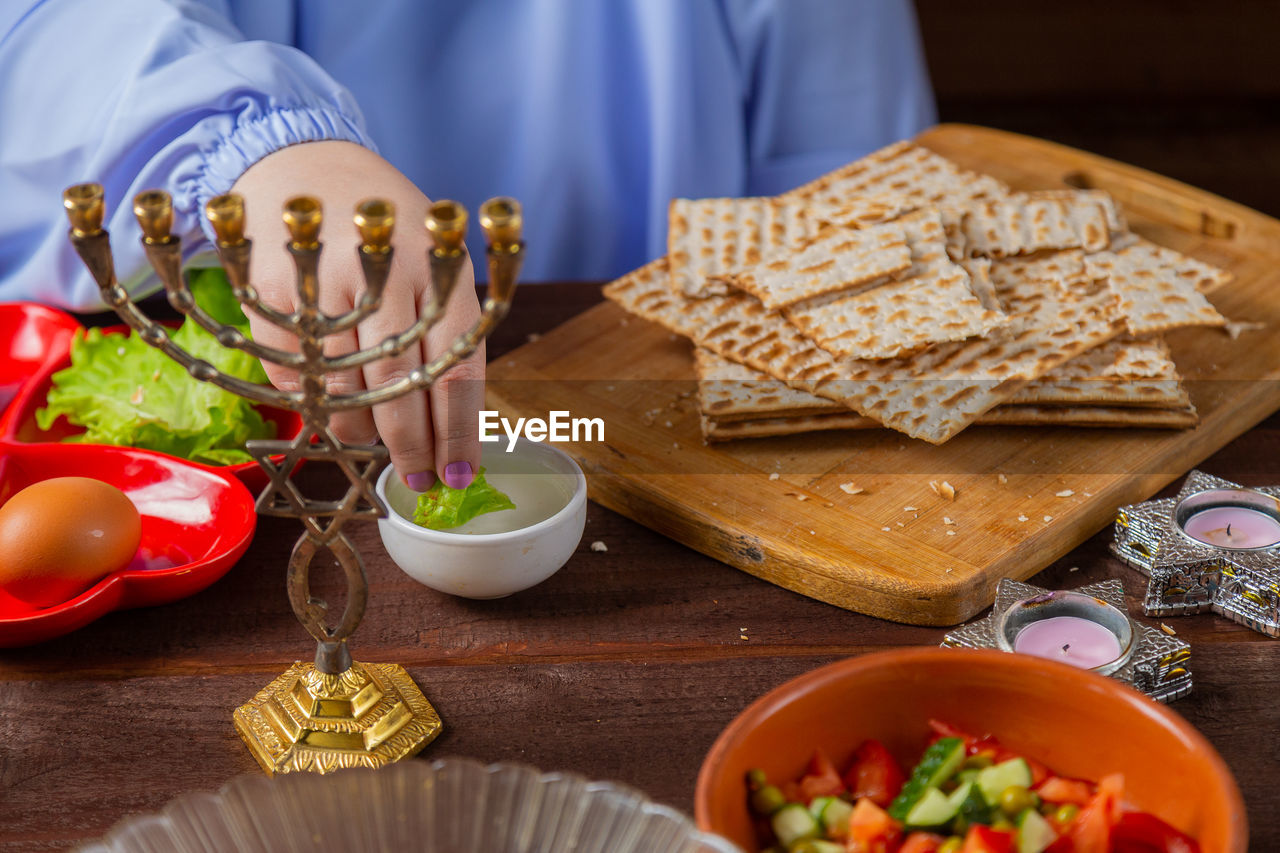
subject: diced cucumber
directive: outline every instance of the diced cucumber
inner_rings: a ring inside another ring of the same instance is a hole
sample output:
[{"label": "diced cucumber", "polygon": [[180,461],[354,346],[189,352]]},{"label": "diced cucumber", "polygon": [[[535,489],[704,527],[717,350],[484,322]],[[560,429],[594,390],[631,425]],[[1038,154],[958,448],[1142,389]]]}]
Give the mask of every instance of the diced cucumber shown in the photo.
[{"label": "diced cucumber", "polygon": [[820,822],[823,811],[830,802],[837,798],[829,796],[820,796],[814,798],[809,804],[808,809],[811,815]]},{"label": "diced cucumber", "polygon": [[843,844],[821,839],[804,839],[789,848],[788,853],[845,853],[847,847]]},{"label": "diced cucumber", "polygon": [[956,803],[956,813],[964,822],[966,826],[979,823],[986,824],[991,821],[991,809],[987,804],[977,784],[973,781],[966,781],[951,795],[951,799]]},{"label": "diced cucumber", "polygon": [[841,838],[847,837],[849,833],[850,819],[854,810],[854,806],[841,798],[831,798],[818,816],[820,824],[828,837]]},{"label": "diced cucumber", "polygon": [[897,820],[903,821],[929,787],[938,788],[953,775],[965,758],[965,743],[959,738],[941,738],[928,747],[920,761],[913,770],[910,777],[899,794],[890,805],[888,813]]},{"label": "diced cucumber", "polygon": [[950,798],[935,787],[928,787],[908,813],[904,822],[908,829],[916,828],[925,829],[939,827],[947,823],[955,816],[959,803],[952,803]]},{"label": "diced cucumber", "polygon": [[799,803],[788,803],[774,813],[771,818],[771,825],[776,836],[783,845],[789,846],[800,840],[819,836],[821,831],[817,819],[813,817],[805,806]]},{"label": "diced cucumber", "polygon": [[1057,840],[1057,834],[1046,819],[1033,809],[1027,809],[1017,818],[1017,853],[1041,853]]},{"label": "diced cucumber", "polygon": [[1014,758],[984,769],[977,776],[977,783],[988,804],[994,807],[999,805],[1000,796],[1005,789],[1011,786],[1020,786],[1024,788],[1030,788],[1032,784],[1032,776],[1029,766],[1023,758]]}]

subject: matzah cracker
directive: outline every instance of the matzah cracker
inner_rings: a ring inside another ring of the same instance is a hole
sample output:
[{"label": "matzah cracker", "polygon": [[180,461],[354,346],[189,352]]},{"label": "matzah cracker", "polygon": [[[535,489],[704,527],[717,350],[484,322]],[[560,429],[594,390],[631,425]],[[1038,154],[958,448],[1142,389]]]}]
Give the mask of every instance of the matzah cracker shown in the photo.
[{"label": "matzah cracker", "polygon": [[1018,330],[995,339],[943,344],[908,359],[881,361],[839,361],[801,336],[798,331],[747,294],[693,300],[674,293],[667,285],[666,259],[659,259],[604,287],[605,295],[629,311],[656,322],[724,356],[843,405],[910,436],[940,444],[1015,393],[1018,388],[1078,354],[1115,336],[1120,331],[1110,293],[1070,289],[1051,322],[1037,327],[1024,322]]},{"label": "matzah cracker", "polygon": [[1199,420],[1196,410],[1192,407],[1165,409],[1160,408],[1085,406],[1081,407],[1012,405],[998,407],[985,415],[979,422],[984,425],[1023,426],[1059,426],[1113,428],[1145,428],[1184,429],[1196,426]]},{"label": "matzah cracker", "polygon": [[701,419],[701,429],[704,440],[708,442],[720,442],[748,438],[773,437],[820,431],[851,429],[873,429],[881,426],[876,420],[858,415],[848,409],[841,412],[728,421],[705,415]]},{"label": "matzah cracker", "polygon": [[1026,385],[1010,402],[1019,404],[1131,406],[1166,408],[1184,408],[1190,405],[1190,399],[1164,340],[1146,340],[1123,336],[1070,360],[1042,378]]},{"label": "matzah cracker", "polygon": [[[1008,405],[1094,406],[1181,409],[1191,405],[1171,360],[1143,376],[1119,377],[1114,371],[1117,362],[1127,359],[1144,364],[1148,359],[1133,356],[1132,349],[1151,355],[1154,348],[1147,341],[1112,341],[1073,359],[1024,386],[1008,399]],[[695,353],[699,410],[719,422],[848,412],[847,407],[796,389],[763,373],[700,348]]]},{"label": "matzah cracker", "polygon": [[1202,286],[1211,286],[1229,274],[1144,240],[1115,252],[1103,252],[1086,256],[1084,260],[1087,272],[1095,279],[1103,279],[1116,295],[1129,332],[1138,335],[1189,325],[1225,326],[1226,321],[1199,291]]},{"label": "matzah cracker", "polygon": [[717,277],[730,285],[754,295],[768,308],[775,310],[812,298],[849,289],[906,270],[913,262],[903,225],[891,222],[855,230],[827,225],[815,236],[790,251],[767,256],[763,262]]},{"label": "matzah cracker", "polygon": [[914,201],[904,196],[891,194],[866,197],[860,197],[837,204],[828,204],[799,201],[789,202],[804,205],[813,219],[820,224],[827,224],[848,228],[860,228],[889,221],[924,206],[920,201]]},{"label": "matzah cracker", "polygon": [[1035,323],[1051,323],[1059,301],[1087,286],[1091,280],[1086,273],[1083,253],[1079,250],[1069,250],[1049,254],[1035,259],[1009,258],[988,262],[990,281],[1004,311]]},{"label": "matzah cracker", "polygon": [[945,200],[956,201],[1000,198],[1010,193],[1006,185],[992,177],[963,170],[951,161],[923,147],[907,141],[888,146],[786,193],[780,198],[804,200],[813,203],[839,205],[865,196],[895,196],[920,204],[938,203]]},{"label": "matzah cracker", "polygon": [[1179,380],[1119,379],[1057,380],[1046,377],[1024,386],[1009,402],[1021,405],[1067,406],[1116,406],[1150,408],[1181,408],[1190,405],[1190,396]]},{"label": "matzah cracker", "polygon": [[832,411],[851,413],[848,409],[828,400],[791,387],[769,375],[729,360],[713,352],[700,347],[695,349],[695,366],[698,379],[698,408],[704,415],[727,420],[741,420],[764,416],[785,417]]},{"label": "matzah cracker", "polygon": [[935,208],[924,208],[891,222],[902,227],[911,250],[912,266],[898,275],[902,280],[849,294],[838,293],[812,299],[786,308],[787,319],[823,349],[842,359],[894,359],[931,345],[983,335],[1006,324],[1007,319],[1000,310],[985,306],[975,294],[968,270],[950,260],[945,247],[945,237],[939,213]]},{"label": "matzah cracker", "polygon": [[[978,420],[978,426],[1058,426],[1104,428],[1139,428],[1186,429],[1199,424],[1198,416],[1193,407],[1163,409],[1089,406],[1081,407],[1044,407],[1025,405],[1003,405],[993,409]],[[810,432],[851,429],[865,430],[880,427],[874,420],[847,411],[824,414],[731,421],[704,416],[701,423],[703,437],[708,442],[720,442],[750,438],[786,436]]]},{"label": "matzah cracker", "polygon": [[1136,264],[1140,264],[1171,273],[1179,279],[1190,282],[1202,293],[1210,293],[1231,282],[1234,278],[1233,273],[1216,267],[1166,247],[1160,246],[1135,235],[1128,235],[1123,246],[1114,247],[1117,253],[1123,252]]},{"label": "matzah cracker", "polygon": [[1022,197],[1012,199],[981,202],[966,206],[959,224],[964,238],[964,251],[970,256],[997,258],[1030,254],[1047,249],[1083,248],[1087,251],[1099,251],[1109,246],[1109,231],[1104,207],[1096,201]]},{"label": "matzah cracker", "polygon": [[1104,190],[1062,189],[1058,190],[1042,190],[1011,194],[1010,200],[1025,199],[1054,199],[1072,202],[1087,201],[1099,204],[1103,207],[1108,229],[1113,235],[1129,231],[1127,223],[1113,197]]},{"label": "matzah cracker", "polygon": [[772,251],[790,248],[817,232],[817,224],[805,205],[768,198],[673,199],[669,207],[668,248],[672,286],[685,295],[697,297],[728,292],[723,282],[707,281],[708,277],[757,263]]}]

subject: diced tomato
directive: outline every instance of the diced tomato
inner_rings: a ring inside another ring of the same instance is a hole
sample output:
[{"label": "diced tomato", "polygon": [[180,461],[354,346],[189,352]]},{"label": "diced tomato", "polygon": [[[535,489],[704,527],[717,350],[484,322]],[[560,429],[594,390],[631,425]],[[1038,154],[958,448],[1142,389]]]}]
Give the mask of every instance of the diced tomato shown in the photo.
[{"label": "diced tomato", "polygon": [[856,751],[852,764],[844,776],[843,783],[854,799],[866,798],[882,807],[887,807],[902,788],[905,781],[904,773],[887,749],[877,740],[867,740]]},{"label": "diced tomato", "polygon": [[1200,848],[1196,841],[1153,815],[1136,812],[1124,812],[1112,828],[1112,850],[1116,853],[1199,853]]},{"label": "diced tomato", "polygon": [[931,833],[916,831],[908,835],[898,853],[935,853],[946,839],[942,836]]},{"label": "diced tomato", "polygon": [[994,829],[984,825],[976,824],[971,826],[965,838],[961,853],[1012,853],[1015,849],[1015,836],[1011,833]]},{"label": "diced tomato", "polygon": [[958,738],[965,743],[967,752],[971,754],[979,739],[972,735],[947,722],[934,719],[929,719],[928,724],[934,735],[933,740],[948,737]]},{"label": "diced tomato", "polygon": [[1032,775],[1032,786],[1033,788],[1041,784],[1053,774],[1048,767],[1040,762],[1025,756],[1021,756],[1028,766]]},{"label": "diced tomato", "polygon": [[849,836],[846,849],[851,853],[897,853],[902,833],[901,826],[883,809],[868,799],[864,798],[856,802],[850,818]]},{"label": "diced tomato", "polygon": [[836,796],[844,790],[844,785],[835,767],[828,757],[820,750],[815,750],[809,764],[808,772],[799,780],[800,798],[805,804],[820,796]]},{"label": "diced tomato", "polygon": [[1108,774],[1098,781],[1098,792],[1097,797],[1105,801],[1107,808],[1107,816],[1110,824],[1114,825],[1120,819],[1122,812],[1122,802],[1124,794],[1124,781],[1123,774]]},{"label": "diced tomato", "polygon": [[1060,836],[1041,853],[1074,853],[1074,847],[1070,839],[1064,836]]},{"label": "diced tomato", "polygon": [[1066,828],[1065,836],[1071,840],[1073,853],[1110,853],[1111,824],[1107,815],[1108,807],[1105,801],[1097,800],[1083,808]]},{"label": "diced tomato", "polygon": [[1074,853],[1111,853],[1111,841],[1112,827],[1120,817],[1120,801],[1123,794],[1123,777],[1117,773],[1101,778],[1098,784],[1098,791],[1089,802],[1066,828],[1065,835],[1072,840]]},{"label": "diced tomato", "polygon": [[1050,776],[1035,788],[1036,793],[1045,801],[1060,804],[1069,803],[1081,806],[1088,805],[1093,798],[1094,794],[1093,786],[1083,781],[1054,776]]}]

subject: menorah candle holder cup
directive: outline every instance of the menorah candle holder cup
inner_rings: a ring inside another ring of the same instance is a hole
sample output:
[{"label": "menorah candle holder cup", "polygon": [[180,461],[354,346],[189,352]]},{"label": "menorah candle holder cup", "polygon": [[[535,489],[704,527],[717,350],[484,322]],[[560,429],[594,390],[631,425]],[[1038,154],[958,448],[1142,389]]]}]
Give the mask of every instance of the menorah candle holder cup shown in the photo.
[{"label": "menorah candle holder cup", "polygon": [[[72,243],[98,285],[102,297],[141,338],[184,366],[192,376],[258,402],[298,412],[304,425],[293,440],[255,440],[246,447],[270,479],[255,503],[259,514],[299,518],[304,528],[288,563],[286,589],[296,617],[318,643],[314,663],[297,662],[233,714],[236,728],[263,769],[272,774],[303,770],[323,772],[349,767],[376,767],[415,754],[441,732],[441,718],[401,665],[353,662],[346,643],[363,618],[369,589],[360,555],[342,530],[347,521],[385,517],[388,511],[373,485],[388,455],[384,447],[346,445],[333,434],[328,423],[333,412],[370,407],[427,387],[477,348],[508,312],[524,253],[520,204],[506,197],[488,200],[479,215],[486,236],[489,285],[479,319],[437,356],[389,385],[352,392],[332,393],[325,377],[359,368],[417,346],[443,313],[466,261],[467,210],[452,200],[433,203],[424,222],[434,244],[427,254],[433,280],[432,296],[414,324],[370,347],[335,356],[324,355],[324,338],[352,329],[379,310],[393,259],[394,205],[376,198],[358,204],[353,218],[360,240],[356,249],[366,285],[352,310],[332,316],[319,309],[322,206],[314,197],[298,196],[285,203],[283,217],[296,274],[297,306],[290,312],[265,304],[250,279],[251,241],[245,235],[245,201],[233,193],[210,199],[205,211],[216,235],[215,246],[234,293],[245,312],[297,336],[296,352],[260,344],[235,328],[218,322],[197,304],[181,272],[181,239],[172,233],[173,209],[169,193],[153,190],[136,195],[133,209],[142,231],[142,246],[173,307],[214,335],[221,344],[299,373],[298,391],[285,391],[227,376],[175,344],[166,328],[144,315],[117,281],[108,233],[103,228],[105,205],[100,184],[79,184],[63,193]],[[336,624],[329,624],[327,603],[311,595],[309,577],[313,562],[322,551],[333,555],[347,582],[346,604]],[[301,461],[338,466],[350,485],[338,501],[306,497],[290,475]]]}]

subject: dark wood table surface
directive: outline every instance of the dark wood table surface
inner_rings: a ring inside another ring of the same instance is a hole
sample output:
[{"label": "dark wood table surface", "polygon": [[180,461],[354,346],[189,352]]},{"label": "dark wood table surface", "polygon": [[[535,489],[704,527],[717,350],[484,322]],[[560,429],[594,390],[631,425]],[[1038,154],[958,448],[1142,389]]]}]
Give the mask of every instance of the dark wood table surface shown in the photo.
[{"label": "dark wood table surface", "polygon": [[[937,645],[945,630],[893,624],[841,610],[754,579],[592,503],[582,544],[565,569],[534,589],[497,601],[464,601],[424,588],[401,573],[383,552],[374,524],[355,525],[353,538],[366,560],[371,604],[351,646],[358,659],[402,663],[441,713],[447,728],[422,756],[461,755],[489,761],[513,761],[627,783],[689,813],[699,763],[722,728],[754,698],[786,680],[841,657],[906,645]],[[0,851],[59,849],[95,837],[127,815],[156,810],[181,792],[215,789],[237,774],[260,772],[231,725],[231,712],[296,659],[310,659],[314,648],[285,600],[284,569],[299,526],[292,520],[263,518],[250,549],[225,578],[201,594],[167,606],[111,614],[69,636],[31,648],[0,650]],[[1280,644],[1211,614],[1165,620],[1193,645],[1194,693],[1173,705],[1216,746],[1236,774],[1248,806],[1253,851],[1280,851]],[[511,316],[489,345],[492,357],[599,301],[599,288],[585,283],[523,287]],[[1200,465],[1212,473],[1251,485],[1280,483],[1280,417],[1272,417]],[[1135,608],[1144,579],[1108,555],[1109,530],[1103,530],[1032,580],[1049,588],[1071,587],[1106,578],[1121,578]],[[607,553],[589,550],[596,540],[607,543]]]}]

